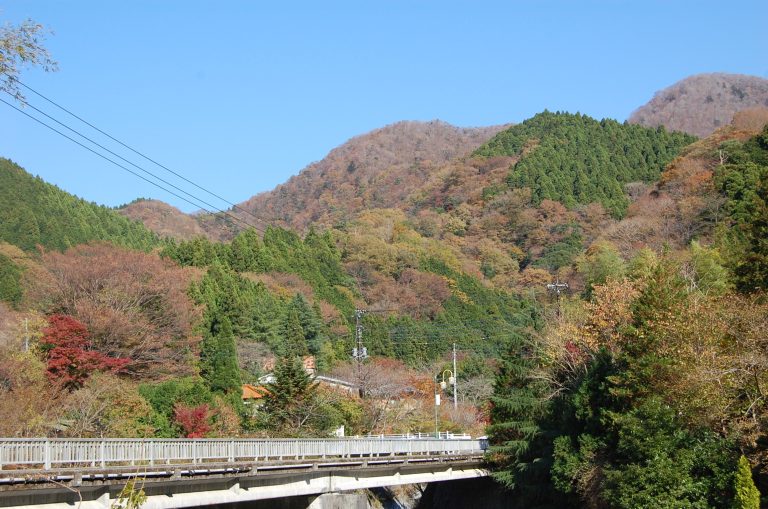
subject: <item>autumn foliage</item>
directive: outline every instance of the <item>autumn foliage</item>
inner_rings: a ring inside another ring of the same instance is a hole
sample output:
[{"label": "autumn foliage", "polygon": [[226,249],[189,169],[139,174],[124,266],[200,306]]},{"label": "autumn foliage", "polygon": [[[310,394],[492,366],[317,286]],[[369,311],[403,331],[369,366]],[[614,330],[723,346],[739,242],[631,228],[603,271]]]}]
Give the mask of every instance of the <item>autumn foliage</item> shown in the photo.
[{"label": "autumn foliage", "polygon": [[118,358],[110,357],[92,349],[92,345],[88,331],[82,323],[69,316],[57,314],[48,318],[49,326],[43,330],[43,336],[41,340],[41,347],[46,353],[46,374],[51,382],[66,389],[73,390],[82,387],[87,379],[93,372],[102,371],[120,372],[130,363],[130,358]]},{"label": "autumn foliage", "polygon": [[191,371],[188,361],[190,351],[195,351],[198,338],[191,330],[199,315],[199,311],[186,295],[192,272],[180,268],[154,254],[133,251],[105,244],[75,246],[64,253],[50,252],[43,255],[43,262],[53,278],[49,285],[36,287],[32,296],[48,301],[50,311],[73,316],[87,326],[94,348],[113,357],[129,357],[133,360],[127,372],[136,377],[158,377],[164,374],[184,375]]},{"label": "autumn foliage", "polygon": [[182,429],[183,433],[186,438],[203,438],[211,430],[210,419],[210,410],[207,404],[202,404],[194,407],[181,404],[174,405],[174,420]]}]

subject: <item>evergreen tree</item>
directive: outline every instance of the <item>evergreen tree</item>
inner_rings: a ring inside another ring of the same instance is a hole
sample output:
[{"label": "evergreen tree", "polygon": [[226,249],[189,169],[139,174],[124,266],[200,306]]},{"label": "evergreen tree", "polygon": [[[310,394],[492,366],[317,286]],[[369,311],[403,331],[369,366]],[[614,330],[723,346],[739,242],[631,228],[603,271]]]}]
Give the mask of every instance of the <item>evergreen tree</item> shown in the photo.
[{"label": "evergreen tree", "polygon": [[280,326],[280,336],[281,343],[278,347],[278,352],[285,357],[302,357],[308,354],[305,332],[302,326],[298,309],[295,307],[288,307]]},{"label": "evergreen tree", "polygon": [[301,434],[301,429],[310,428],[313,410],[316,406],[317,388],[304,368],[300,357],[284,356],[278,359],[273,372],[275,380],[267,385],[268,393],[265,398],[264,411],[266,418],[265,426],[273,430],[279,430],[286,434]]},{"label": "evergreen tree", "polygon": [[735,276],[735,282],[738,289],[744,292],[751,292],[768,289],[768,125],[761,134],[752,138],[744,143],[733,141],[721,145],[720,150],[728,155],[729,163],[719,167],[715,174],[715,182],[718,189],[725,199],[724,207],[728,217],[720,231],[719,246]]},{"label": "evergreen tree", "polygon": [[21,301],[22,295],[22,290],[20,281],[21,277],[21,270],[11,259],[0,253],[0,301],[5,301],[15,306]]},{"label": "evergreen tree", "polygon": [[564,507],[568,497],[551,489],[550,469],[552,465],[552,446],[555,436],[549,422],[550,402],[546,396],[546,387],[531,376],[536,365],[530,353],[520,340],[503,360],[497,374],[491,401],[491,425],[487,428],[491,445],[491,460],[495,463],[494,478],[513,491],[510,497],[517,507]]},{"label": "evergreen tree", "polygon": [[739,459],[737,469],[734,480],[735,497],[733,507],[735,509],[758,509],[760,506],[760,494],[753,481],[752,474],[748,460],[742,455]]},{"label": "evergreen tree", "polygon": [[227,317],[220,318],[216,317],[212,319],[210,327],[203,340],[201,351],[201,374],[212,391],[231,393],[239,391],[242,383],[238,366],[236,346],[231,324]]},{"label": "evergreen tree", "polygon": [[680,149],[696,139],[683,133],[668,133],[663,130],[651,129],[636,125],[621,125],[616,121],[605,119],[599,122],[585,115],[544,112],[499,133],[476,151],[475,155],[487,157],[504,156],[518,157],[506,180],[509,187],[526,187],[531,189],[533,201],[537,204],[546,199],[560,201],[569,208],[597,201],[615,216],[622,217],[629,203],[622,186],[633,181],[653,181],[659,176],[665,165],[673,159]]}]

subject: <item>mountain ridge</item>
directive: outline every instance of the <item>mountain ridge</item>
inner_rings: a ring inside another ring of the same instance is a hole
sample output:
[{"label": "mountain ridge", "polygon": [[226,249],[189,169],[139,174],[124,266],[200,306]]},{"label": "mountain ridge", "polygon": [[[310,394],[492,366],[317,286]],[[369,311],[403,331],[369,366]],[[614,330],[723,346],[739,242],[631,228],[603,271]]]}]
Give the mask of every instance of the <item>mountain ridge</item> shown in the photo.
[{"label": "mountain ridge", "polygon": [[707,136],[719,127],[727,125],[735,113],[748,108],[768,106],[768,79],[756,76],[717,72],[691,75],[657,92],[649,102],[635,110],[627,121],[651,127],[663,125],[670,130],[679,130],[701,137]]}]

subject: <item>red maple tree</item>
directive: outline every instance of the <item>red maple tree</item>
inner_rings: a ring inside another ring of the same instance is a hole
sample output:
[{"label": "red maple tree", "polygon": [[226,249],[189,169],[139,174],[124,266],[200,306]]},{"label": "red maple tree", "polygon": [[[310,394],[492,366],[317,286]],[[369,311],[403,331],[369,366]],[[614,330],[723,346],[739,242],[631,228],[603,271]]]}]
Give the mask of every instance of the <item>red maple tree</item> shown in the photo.
[{"label": "red maple tree", "polygon": [[174,407],[174,420],[182,429],[187,438],[202,438],[210,431],[211,427],[209,421],[210,417],[209,412],[209,408],[207,404],[202,404],[195,407],[190,407],[178,402]]},{"label": "red maple tree", "polygon": [[84,325],[76,319],[66,315],[56,314],[48,318],[49,326],[42,330],[43,336],[41,340],[41,346],[46,355],[47,366],[46,374],[51,382],[65,389],[72,390],[80,388],[91,374],[96,371],[105,371],[118,372],[126,367],[130,363],[130,359],[110,357],[92,349],[89,333]]}]

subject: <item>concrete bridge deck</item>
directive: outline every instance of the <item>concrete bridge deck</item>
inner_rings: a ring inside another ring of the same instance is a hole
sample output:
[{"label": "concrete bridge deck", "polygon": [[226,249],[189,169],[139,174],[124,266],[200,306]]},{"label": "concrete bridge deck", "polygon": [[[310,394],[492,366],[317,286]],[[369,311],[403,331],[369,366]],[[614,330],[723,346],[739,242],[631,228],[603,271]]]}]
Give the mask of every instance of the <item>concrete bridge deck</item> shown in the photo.
[{"label": "concrete bridge deck", "polygon": [[83,509],[109,507],[129,479],[136,479],[147,495],[146,509],[164,509],[250,502],[269,499],[322,494],[377,487],[454,480],[486,476],[481,460],[488,444],[483,440],[462,439],[353,438],[349,439],[287,440],[90,440],[0,439],[0,507],[55,509],[79,507]]}]

